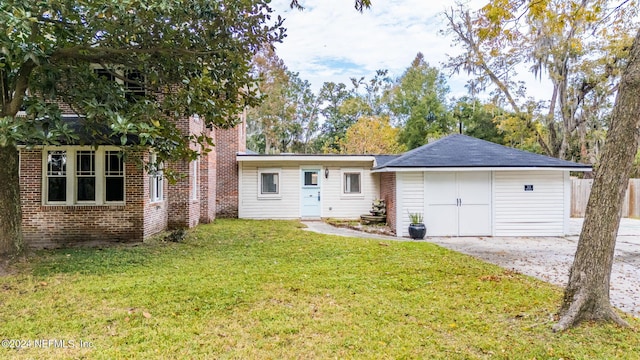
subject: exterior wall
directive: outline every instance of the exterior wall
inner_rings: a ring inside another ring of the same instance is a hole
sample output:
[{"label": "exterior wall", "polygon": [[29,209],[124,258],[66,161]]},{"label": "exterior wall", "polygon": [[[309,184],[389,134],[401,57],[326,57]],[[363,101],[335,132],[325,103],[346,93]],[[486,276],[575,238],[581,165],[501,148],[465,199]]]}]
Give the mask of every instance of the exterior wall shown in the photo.
[{"label": "exterior wall", "polygon": [[[143,239],[156,234],[166,229],[168,220],[168,203],[166,198],[162,201],[152,203],[150,199],[150,186],[149,175],[141,171],[140,176],[141,176],[140,185],[143,192],[144,205],[143,210],[143,218],[144,222]],[[146,160],[150,157],[148,152],[144,152],[141,156]],[[165,195],[167,191],[167,184],[165,180],[163,192]]]},{"label": "exterior wall", "polygon": [[[568,179],[565,171],[495,171],[493,175],[493,202],[494,236],[560,236],[565,234],[565,219],[568,219],[567,201],[566,183]],[[524,185],[533,185],[533,191],[524,191]]]},{"label": "exterior wall", "polygon": [[133,242],[142,240],[147,230],[144,223],[142,210],[146,199],[144,187],[145,177],[133,161],[125,162],[125,205],[76,205],[72,206],[54,205],[43,205],[42,194],[42,186],[43,182],[42,173],[42,151],[35,149],[31,150],[23,149],[21,153],[20,173],[21,177],[21,196],[23,216],[23,232],[26,245],[33,248],[52,248],[72,246],[81,243],[89,243],[93,241],[108,242]]},{"label": "exterior wall", "polygon": [[393,232],[396,233],[397,210],[396,207],[397,203],[396,198],[396,172],[385,172],[380,174],[380,198],[385,200],[387,215],[387,223]]},{"label": "exterior wall", "polygon": [[[240,193],[239,218],[270,219],[295,219],[300,218],[301,199],[301,167],[314,167],[320,169],[321,204],[321,217],[343,218],[347,219],[358,218],[362,214],[366,214],[371,208],[374,199],[379,198],[380,190],[379,175],[371,173],[371,163],[343,163],[326,161],[322,164],[310,162],[285,161],[287,162],[265,162],[261,163],[249,162],[240,162]],[[273,169],[280,172],[280,194],[276,197],[259,197],[259,169]],[[342,179],[344,171],[361,171],[361,195],[342,195],[343,184]],[[325,169],[329,170],[328,178],[325,178]]]},{"label": "exterior wall", "polygon": [[[380,186],[379,175],[370,173],[371,165],[353,164],[354,165],[340,164],[329,164],[322,169],[322,204],[321,217],[326,218],[359,219],[360,215],[365,214],[369,214],[374,200],[380,197]],[[347,195],[343,194],[343,171],[356,171],[361,172],[361,195]],[[325,179],[324,174],[324,168],[329,168],[329,177]]]},{"label": "exterior wall", "polygon": [[[169,185],[167,195],[169,209],[167,226],[169,229],[186,228],[193,227],[200,223],[201,218],[205,222],[209,222],[214,219],[208,215],[212,214],[208,208],[209,205],[203,206],[202,202],[210,197],[215,197],[216,188],[209,188],[209,183],[210,177],[215,177],[215,163],[212,169],[209,157],[216,155],[207,154],[197,145],[191,143],[191,149],[202,153],[196,165],[199,167],[198,175],[198,198],[193,198],[192,193],[193,189],[194,175],[191,168],[191,162],[184,160],[173,162],[168,166],[179,174],[186,174],[174,183]],[[191,117],[179,122],[178,127],[185,134],[205,135],[210,136],[210,132],[205,126],[203,121],[196,117]]]},{"label": "exterior wall", "polygon": [[236,162],[236,154],[246,152],[246,116],[242,113],[240,124],[234,128],[226,129],[215,129],[217,160],[216,158],[217,166],[216,181],[217,185],[216,204],[216,212],[218,217],[225,218],[233,218],[238,217],[239,182],[238,165]]},{"label": "exterior wall", "polygon": [[[298,165],[284,164],[270,164],[266,166],[259,166],[256,164],[246,164],[240,163],[241,171],[240,179],[241,195],[239,206],[238,214],[240,218],[262,219],[294,219],[300,217],[300,171]],[[259,183],[258,174],[259,168],[275,168],[280,169],[279,181],[280,185],[279,196],[275,197],[259,198]]]},{"label": "exterior wall", "polygon": [[424,172],[397,172],[396,177],[397,211],[396,218],[396,235],[400,237],[405,236],[409,236],[408,232],[409,220],[408,213],[425,213],[425,196],[429,196],[425,193]]},{"label": "exterior wall", "polygon": [[215,147],[208,153],[202,155],[200,162],[200,206],[200,223],[210,223],[216,218],[216,198],[217,194],[216,179],[216,172],[217,174],[216,163],[217,155]]}]

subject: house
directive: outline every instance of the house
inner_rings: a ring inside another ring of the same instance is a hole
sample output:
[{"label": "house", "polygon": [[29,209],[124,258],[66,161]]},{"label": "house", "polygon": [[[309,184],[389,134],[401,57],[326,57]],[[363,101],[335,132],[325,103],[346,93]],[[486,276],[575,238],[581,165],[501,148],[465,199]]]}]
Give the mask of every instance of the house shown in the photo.
[{"label": "house", "polygon": [[288,154],[272,155],[238,154],[236,158],[239,169],[239,195],[238,214],[240,218],[263,219],[287,219],[358,218],[360,214],[367,213],[373,200],[378,198],[380,193],[379,175],[371,173],[376,164],[376,157],[369,155],[310,155]]},{"label": "house", "polygon": [[423,213],[428,236],[544,236],[563,235],[567,233],[570,208],[570,171],[592,171],[590,166],[531,153],[462,135],[451,135],[401,155],[393,156],[353,155],[259,155],[239,154],[236,158],[239,165],[239,217],[260,219],[355,218],[368,212],[374,199],[381,198],[387,202],[387,223],[398,236],[408,236],[409,213]]},{"label": "house", "polygon": [[[216,144],[208,153],[202,151],[198,160],[192,162],[180,161],[167,165],[185,176],[170,184],[164,177],[161,168],[149,173],[135,161],[128,161],[121,156],[119,147],[107,146],[91,147],[73,143],[60,146],[20,147],[20,172],[22,211],[22,225],[25,242],[29,247],[38,248],[64,247],[87,242],[137,242],[167,229],[186,228],[211,221],[217,216],[237,217],[237,168],[235,164],[236,153],[245,151],[244,114],[240,125],[231,129],[208,129],[202,120],[196,116],[180,119],[177,125],[184,134],[204,134],[212,138]],[[129,155],[151,164],[155,163],[155,155],[147,150]],[[77,121],[77,115],[64,115],[66,121]]]}]

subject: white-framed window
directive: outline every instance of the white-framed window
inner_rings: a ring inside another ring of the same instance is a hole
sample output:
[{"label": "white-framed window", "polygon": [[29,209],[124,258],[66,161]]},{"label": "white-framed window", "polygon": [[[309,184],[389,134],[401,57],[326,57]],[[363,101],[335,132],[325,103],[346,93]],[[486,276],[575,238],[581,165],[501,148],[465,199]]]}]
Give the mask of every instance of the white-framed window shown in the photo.
[{"label": "white-framed window", "polygon": [[191,181],[191,201],[195,201],[199,200],[199,192],[200,178],[199,180],[200,172],[200,166],[198,158],[190,163]]},{"label": "white-framed window", "polygon": [[46,205],[84,205],[123,204],[125,200],[125,171],[123,158],[121,152],[115,148],[95,148],[72,146],[68,147],[47,147],[43,149],[43,194],[42,202]]},{"label": "white-framed window", "polygon": [[123,202],[125,198],[124,187],[125,189],[125,171],[122,151],[109,151],[111,150],[105,152],[104,185],[104,197],[106,202]]},{"label": "white-framed window", "polygon": [[54,203],[59,204],[63,204],[67,203],[67,150],[50,150],[42,153],[44,153],[46,157],[45,159],[46,169],[44,192],[44,202],[50,204]]},{"label": "white-framed window", "polygon": [[149,157],[149,186],[150,202],[160,202],[164,200],[164,185],[163,168],[163,164],[158,162],[157,154],[151,153]]},{"label": "white-framed window", "polygon": [[358,196],[362,195],[362,171],[350,170],[344,170],[342,174],[342,180],[343,184],[342,189],[343,189],[342,194],[349,196]]},{"label": "white-framed window", "polygon": [[277,198],[281,196],[280,191],[280,178],[281,176],[280,169],[259,169],[258,174],[258,198]]}]

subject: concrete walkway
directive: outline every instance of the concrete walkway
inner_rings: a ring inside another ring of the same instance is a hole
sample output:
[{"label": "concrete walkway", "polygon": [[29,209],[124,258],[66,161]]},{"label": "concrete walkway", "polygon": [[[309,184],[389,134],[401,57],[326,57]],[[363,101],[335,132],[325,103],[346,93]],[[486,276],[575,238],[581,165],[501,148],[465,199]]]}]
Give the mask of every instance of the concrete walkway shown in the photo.
[{"label": "concrete walkway", "polygon": [[[571,236],[563,237],[429,237],[424,240],[477,258],[491,263],[529,275],[559,286],[565,286],[568,280],[568,274],[577,247],[578,235],[581,231],[582,219],[571,219],[570,230]],[[610,295],[613,306],[640,318],[640,220],[622,219],[617,242],[611,280]],[[304,222],[309,231],[335,235],[398,241],[415,241],[410,239],[371,234],[348,229],[334,227],[320,221]]]}]

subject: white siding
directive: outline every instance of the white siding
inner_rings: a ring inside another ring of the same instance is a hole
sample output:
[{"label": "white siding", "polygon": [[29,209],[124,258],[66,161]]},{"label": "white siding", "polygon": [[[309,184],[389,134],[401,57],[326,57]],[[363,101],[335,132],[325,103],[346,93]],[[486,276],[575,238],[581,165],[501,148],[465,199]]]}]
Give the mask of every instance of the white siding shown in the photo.
[{"label": "white siding", "polygon": [[[379,175],[371,172],[372,162],[335,162],[327,161],[323,163],[313,162],[302,162],[293,160],[274,162],[240,162],[239,191],[239,218],[266,219],[296,219],[300,217],[301,198],[301,168],[320,167],[321,208],[321,217],[328,218],[356,219],[362,214],[367,214],[371,208],[373,200],[379,197]],[[280,196],[276,198],[258,198],[259,183],[258,174],[259,168],[280,169]],[[361,195],[345,195],[342,190],[343,186],[342,179],[344,171],[355,172],[361,172]],[[325,169],[329,170],[328,178],[325,178]]]},{"label": "white siding", "polygon": [[288,164],[271,164],[259,168],[280,169],[279,189],[280,193],[278,197],[270,198],[258,198],[259,185],[258,172],[259,167],[255,165],[245,165],[241,163],[240,167],[241,175],[239,179],[241,183],[239,185],[241,189],[239,203],[239,218],[262,219],[293,219],[299,217],[300,205],[300,170],[298,166],[293,167]]},{"label": "white siding", "polygon": [[[494,209],[494,236],[564,236],[566,203],[565,184],[565,171],[494,171],[494,189],[493,193]],[[533,185],[533,191],[524,191],[525,185]]]},{"label": "white siding", "polygon": [[[379,197],[379,175],[371,173],[371,167],[352,166],[341,164],[328,164],[324,167],[329,169],[329,177],[325,179],[323,168],[322,189],[322,217],[327,218],[358,219],[363,214],[368,214],[372,207],[372,201]],[[344,184],[343,183],[344,172],[361,172],[361,195],[344,194],[343,191]]]},{"label": "white siding", "polygon": [[398,203],[396,217],[396,232],[398,236],[408,236],[409,219],[408,214],[418,212],[424,214],[425,195],[424,174],[423,172],[396,172],[396,198]]}]

